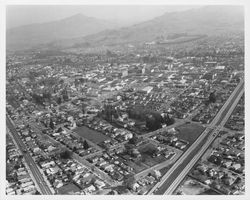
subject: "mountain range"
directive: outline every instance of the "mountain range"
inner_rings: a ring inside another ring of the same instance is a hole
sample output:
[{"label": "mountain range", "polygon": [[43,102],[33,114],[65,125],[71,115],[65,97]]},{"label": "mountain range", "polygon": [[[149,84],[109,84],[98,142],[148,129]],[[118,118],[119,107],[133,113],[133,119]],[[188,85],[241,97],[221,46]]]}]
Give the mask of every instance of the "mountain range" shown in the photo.
[{"label": "mountain range", "polygon": [[77,14],[70,17],[64,19],[51,22],[43,23],[39,23],[22,26],[10,29],[7,29],[6,34],[6,42],[7,48],[28,48],[37,45],[54,41],[71,38],[80,37],[92,34],[108,29],[113,29],[118,27],[118,25],[114,23],[107,21],[85,16],[81,14]]},{"label": "mountain range", "polygon": [[158,37],[165,37],[169,35],[182,33],[198,35],[198,34],[215,35],[236,32],[244,32],[244,6],[231,6],[219,5],[213,6],[211,5],[189,10],[169,13],[163,15],[147,21],[131,26],[121,28],[116,24],[94,18],[84,16],[80,14],[61,20],[48,23],[38,24],[34,24],[11,29],[7,31],[7,48],[20,48],[29,47],[40,44],[48,43],[52,44],[57,43],[63,46],[72,46],[79,44],[108,45],[125,43],[130,42],[143,42],[155,40]]}]

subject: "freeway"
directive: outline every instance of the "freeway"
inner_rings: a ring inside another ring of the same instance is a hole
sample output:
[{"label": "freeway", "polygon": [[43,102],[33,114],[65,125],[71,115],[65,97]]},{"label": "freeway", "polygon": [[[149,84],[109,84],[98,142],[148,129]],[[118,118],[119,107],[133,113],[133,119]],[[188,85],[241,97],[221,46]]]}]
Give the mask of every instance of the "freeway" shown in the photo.
[{"label": "freeway", "polygon": [[242,80],[235,89],[214,119],[211,124],[212,126],[206,128],[205,130],[192,145],[177,161],[155,186],[150,190],[148,194],[171,194],[175,189],[188,172],[194,165],[209,146],[217,135],[222,126],[218,126],[225,122],[230,115],[237,103],[243,93],[244,87],[244,83]]},{"label": "freeway", "polygon": [[[208,141],[204,144],[199,152],[194,156],[192,160],[179,175],[175,180],[171,186],[166,190],[164,194],[172,194],[181,182],[183,179],[185,177],[195,164],[205,152],[207,149],[218,135],[227,121],[233,111],[239,100],[244,92],[244,90],[240,89],[239,88],[240,93],[237,92],[238,95],[235,95],[233,96],[238,98],[233,98],[228,106],[230,108],[226,114],[224,112],[225,116],[225,117],[223,117],[224,115],[222,114],[216,124],[217,126],[220,122],[220,124],[213,132],[208,139]],[[225,111],[226,110],[222,111],[225,112]]]},{"label": "freeway", "polygon": [[50,189],[48,185],[46,183],[41,172],[39,170],[36,164],[33,159],[28,152],[27,154],[26,151],[26,147],[19,136],[14,126],[8,116],[6,116],[6,122],[7,126],[10,131],[10,133],[13,137],[19,148],[23,153],[23,156],[34,178],[36,183],[40,190],[41,194],[47,195],[51,195],[53,194]]}]

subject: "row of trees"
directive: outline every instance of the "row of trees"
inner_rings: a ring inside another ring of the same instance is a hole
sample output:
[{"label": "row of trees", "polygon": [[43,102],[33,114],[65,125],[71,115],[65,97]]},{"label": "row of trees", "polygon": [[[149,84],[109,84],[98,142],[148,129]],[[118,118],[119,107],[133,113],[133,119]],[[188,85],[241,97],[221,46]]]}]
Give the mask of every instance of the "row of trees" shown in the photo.
[{"label": "row of trees", "polygon": [[150,110],[145,109],[142,107],[137,107],[135,108],[131,108],[127,111],[130,118],[135,119],[146,122],[146,127],[150,130],[156,130],[162,127],[162,124],[166,124],[168,126],[172,124],[174,124],[175,121],[173,117],[172,119],[168,114],[164,114],[163,116],[158,112]]},{"label": "row of trees", "polygon": [[215,92],[214,92],[210,93],[210,94],[208,98],[205,102],[205,105],[210,105],[208,104],[215,103],[217,99],[217,98],[215,94]]},{"label": "row of trees", "polygon": [[[50,103],[52,96],[50,91],[45,91],[40,95],[39,95],[36,93],[35,92],[31,94],[32,98],[35,103],[40,105],[44,105],[45,101],[49,101]],[[65,101],[69,100],[69,96],[67,91],[65,88],[62,92],[62,96],[59,96],[56,100],[57,103],[60,104],[63,102],[61,101]]]},{"label": "row of trees", "polygon": [[[173,117],[172,119],[168,114],[164,114],[163,116],[158,112],[147,109],[141,106],[136,106],[138,107],[132,107],[127,109],[128,117],[132,119],[136,119],[140,121],[144,121],[146,122],[146,126],[150,131],[159,129],[160,127],[161,129],[162,124],[166,124],[168,126],[174,124],[175,121]],[[119,117],[119,110],[115,109],[115,107],[111,105],[105,105],[103,110],[101,114],[106,120],[111,121],[112,121],[114,117],[115,119]]]}]

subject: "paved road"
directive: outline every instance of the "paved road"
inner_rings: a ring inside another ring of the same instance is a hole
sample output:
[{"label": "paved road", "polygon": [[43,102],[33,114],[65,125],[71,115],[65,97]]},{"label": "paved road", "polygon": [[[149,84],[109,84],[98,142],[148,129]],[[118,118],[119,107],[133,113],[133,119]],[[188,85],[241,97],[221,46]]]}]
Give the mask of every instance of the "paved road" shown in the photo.
[{"label": "paved road", "polygon": [[[93,156],[102,153],[102,151],[98,150],[100,151],[82,157],[77,154],[73,152],[73,159],[77,160],[77,161],[85,166],[89,167],[90,169],[94,169],[95,174],[97,175],[107,182],[108,184],[113,185],[117,185],[116,181],[115,181],[107,174],[106,173],[87,161],[86,159],[91,156]],[[42,134],[43,134],[41,130],[42,129],[42,125],[40,126],[36,123],[31,120],[30,119],[29,124],[29,125],[36,131]],[[64,147],[70,151],[71,151],[67,146],[57,141],[52,137],[50,135],[44,134],[45,135],[51,140],[57,143],[61,146]]]},{"label": "paved road", "polygon": [[[172,194],[184,178],[192,168],[195,164],[205,152],[209,147],[214,140],[218,135],[227,121],[234,109],[242,95],[244,91],[243,89],[239,89],[240,93],[237,92],[237,93],[227,106],[229,109],[227,113],[223,113],[225,114],[225,118],[223,114],[219,116],[218,122],[217,120],[216,125],[218,125],[211,135],[208,137],[208,141],[203,145],[201,149],[193,158],[185,168],[179,175],[172,184],[164,193],[165,194]],[[222,111],[225,112],[226,110]],[[219,124],[220,122],[220,126]]]},{"label": "paved road", "polygon": [[23,152],[24,159],[26,160],[27,165],[28,165],[33,176],[41,192],[41,194],[46,195],[52,195],[52,193],[49,187],[46,183],[42,175],[33,159],[30,155],[29,153],[26,153],[22,151],[26,150],[26,146],[25,146],[17,132],[14,126],[10,120],[8,116],[6,116],[6,122],[7,126],[9,129],[11,134],[22,152]]},{"label": "paved road", "polygon": [[[152,189],[148,194],[171,194],[174,190],[172,189],[178,186],[177,182],[179,182],[184,178],[184,174],[188,172],[188,166],[191,170],[191,168],[195,163],[197,158],[198,158],[203,154],[199,154],[196,152],[201,152],[200,150],[207,149],[215,137],[221,127],[222,126],[217,126],[221,124],[221,123],[226,121],[225,118],[229,115],[230,117],[230,112],[232,112],[237,103],[236,100],[239,100],[241,94],[243,94],[244,86],[243,80],[240,83],[233,92],[227,101],[223,106],[210,125],[219,127],[214,128],[208,127],[205,130],[192,145],[178,160],[168,172],[163,176],[161,181],[155,185]],[[206,146],[206,149],[201,147]]]}]

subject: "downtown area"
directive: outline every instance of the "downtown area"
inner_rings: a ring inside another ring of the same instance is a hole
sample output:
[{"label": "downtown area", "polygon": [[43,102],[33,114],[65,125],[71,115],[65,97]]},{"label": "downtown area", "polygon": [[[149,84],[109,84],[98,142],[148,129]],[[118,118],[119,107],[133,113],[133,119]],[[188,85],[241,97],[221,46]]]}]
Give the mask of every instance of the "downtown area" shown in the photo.
[{"label": "downtown area", "polygon": [[126,43],[102,46],[85,44],[74,45],[69,48],[34,48],[27,50],[7,51],[6,68],[6,195],[165,195],[245,195],[245,146],[244,45],[244,34],[240,31],[214,35],[169,34],[167,38],[159,37],[143,42]]}]

